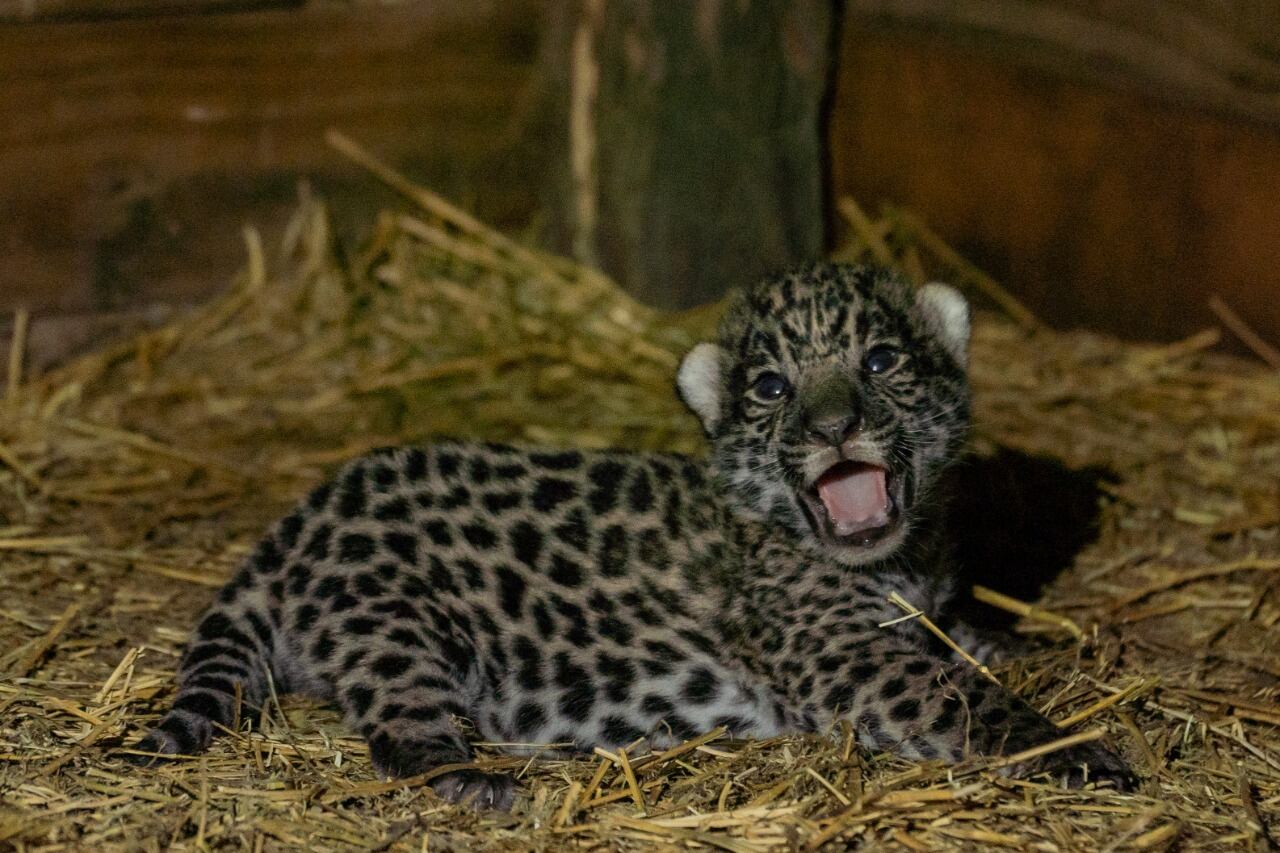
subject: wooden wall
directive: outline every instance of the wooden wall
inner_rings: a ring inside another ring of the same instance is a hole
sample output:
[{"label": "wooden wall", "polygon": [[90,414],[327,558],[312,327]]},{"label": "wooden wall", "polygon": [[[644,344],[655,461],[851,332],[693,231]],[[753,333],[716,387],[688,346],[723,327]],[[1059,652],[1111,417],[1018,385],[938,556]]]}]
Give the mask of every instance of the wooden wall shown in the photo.
[{"label": "wooden wall", "polygon": [[1059,0],[1032,4],[1010,0],[958,0],[946,4],[898,0],[850,0],[831,115],[830,140],[835,192],[851,192],[866,204],[897,203],[917,209],[954,245],[1025,299],[1035,311],[1059,326],[1099,328],[1133,338],[1181,336],[1217,322],[1206,303],[1216,293],[1273,343],[1280,338],[1280,4],[1147,0],[1124,3]]},{"label": "wooden wall", "polygon": [[37,363],[129,322],[145,322],[221,288],[242,262],[241,226],[252,221],[272,237],[292,208],[301,177],[332,201],[341,232],[352,235],[394,198],[324,145],[325,128],[342,128],[405,171],[487,219],[603,265],[649,302],[674,306],[709,299],[756,270],[820,251],[822,171],[831,192],[913,207],[953,243],[1057,325],[1096,327],[1135,337],[1179,336],[1213,322],[1205,300],[1218,294],[1274,343],[1280,336],[1280,8],[1269,0],[1139,0],[1121,4],[1092,0],[845,0],[839,28],[829,0],[722,0],[656,5],[640,0],[150,0],[0,0],[0,318],[22,304],[34,310]]},{"label": "wooden wall", "polygon": [[532,223],[547,246],[601,264],[641,298],[671,307],[705,301],[762,270],[820,254],[823,234],[820,110],[830,62],[832,14],[827,0],[705,0],[699,3],[653,4],[643,0],[347,0],[0,0],[0,314],[22,304],[36,312],[35,359],[130,320],[156,317],[153,306],[189,303],[220,289],[242,262],[241,227],[250,222],[266,231],[267,246],[294,205],[300,178],[331,202],[340,234],[353,239],[393,197],[325,146],[324,130],[338,127],[411,176],[502,227],[526,232]]},{"label": "wooden wall", "polygon": [[[330,125],[348,130],[429,182],[502,223],[528,219],[532,200],[518,185],[540,170],[532,156],[506,157],[520,142],[511,135],[536,62],[539,19],[534,2],[446,0],[393,6],[276,8],[209,14],[166,14],[69,22],[61,20],[0,24],[0,143],[5,175],[0,187],[1,308],[24,302],[35,311],[87,311],[190,298],[219,286],[237,267],[242,223],[277,224],[296,198],[298,178],[309,177],[351,220],[368,214],[381,201],[366,178],[325,147],[324,132]],[[60,15],[77,3],[46,4]]]}]

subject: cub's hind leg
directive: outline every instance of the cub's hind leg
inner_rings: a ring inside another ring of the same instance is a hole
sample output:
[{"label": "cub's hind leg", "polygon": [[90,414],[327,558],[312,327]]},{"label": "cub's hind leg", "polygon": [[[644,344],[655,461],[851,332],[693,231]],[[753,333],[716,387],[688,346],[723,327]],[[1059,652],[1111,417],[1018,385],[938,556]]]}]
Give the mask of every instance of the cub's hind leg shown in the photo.
[{"label": "cub's hind leg", "polygon": [[220,729],[232,726],[237,717],[249,716],[237,704],[256,711],[266,698],[272,677],[280,688],[283,675],[276,649],[282,637],[279,602],[285,580],[295,584],[298,571],[307,571],[288,559],[303,524],[303,513],[297,512],[278,523],[259,543],[255,551],[218,596],[192,634],[178,671],[178,694],[168,715],[131,750],[152,755],[125,754],[121,757],[135,764],[148,764],[165,755],[190,754],[203,750]]},{"label": "cub's hind leg", "polygon": [[[368,742],[372,766],[383,777],[400,778],[430,773],[444,766],[471,762],[475,754],[453,718],[472,716],[480,678],[469,650],[450,637],[441,642],[404,623],[389,623],[380,630],[375,626],[342,661],[342,673],[336,680],[336,697],[351,722]],[[454,802],[468,803],[478,808],[509,809],[514,801],[514,782],[509,776],[459,768],[435,777],[429,783],[439,795]],[[347,626],[363,630],[366,623],[352,625]]]},{"label": "cub's hind leg", "polygon": [[241,711],[236,702],[252,708],[259,706],[266,696],[272,632],[264,612],[245,597],[223,602],[205,615],[197,627],[179,668],[177,696],[171,709],[157,726],[131,749],[151,755],[126,754],[121,757],[135,764],[149,764],[166,755],[192,754],[202,751],[221,728],[231,727]]}]

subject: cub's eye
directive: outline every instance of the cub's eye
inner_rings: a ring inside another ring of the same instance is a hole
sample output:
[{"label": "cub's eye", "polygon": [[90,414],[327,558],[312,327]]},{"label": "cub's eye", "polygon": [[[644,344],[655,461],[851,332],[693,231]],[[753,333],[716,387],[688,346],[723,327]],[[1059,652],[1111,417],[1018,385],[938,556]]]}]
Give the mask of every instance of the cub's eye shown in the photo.
[{"label": "cub's eye", "polygon": [[758,376],[751,386],[756,396],[765,401],[777,401],[786,395],[790,389],[790,384],[784,377],[779,374],[771,372],[767,372]]},{"label": "cub's eye", "polygon": [[867,371],[873,374],[881,374],[890,370],[901,361],[901,352],[890,345],[878,345],[869,350],[864,358],[864,366]]}]

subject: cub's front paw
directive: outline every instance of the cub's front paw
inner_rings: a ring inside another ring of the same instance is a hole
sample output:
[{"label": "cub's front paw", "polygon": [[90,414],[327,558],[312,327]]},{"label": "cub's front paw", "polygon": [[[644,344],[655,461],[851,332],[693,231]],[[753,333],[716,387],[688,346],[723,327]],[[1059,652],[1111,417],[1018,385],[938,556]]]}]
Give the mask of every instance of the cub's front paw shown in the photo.
[{"label": "cub's front paw", "polygon": [[1059,786],[1074,789],[1092,783],[1100,787],[1109,787],[1122,791],[1134,790],[1138,779],[1122,758],[1097,742],[1089,742],[1057,751],[1026,763],[1016,768],[1016,775],[1023,778],[1032,778],[1046,775]]},{"label": "cub's front paw", "polygon": [[479,810],[509,811],[514,801],[515,791],[515,781],[507,775],[486,773],[474,770],[460,770],[445,774],[431,781],[431,786],[437,795],[451,802],[472,807]]}]

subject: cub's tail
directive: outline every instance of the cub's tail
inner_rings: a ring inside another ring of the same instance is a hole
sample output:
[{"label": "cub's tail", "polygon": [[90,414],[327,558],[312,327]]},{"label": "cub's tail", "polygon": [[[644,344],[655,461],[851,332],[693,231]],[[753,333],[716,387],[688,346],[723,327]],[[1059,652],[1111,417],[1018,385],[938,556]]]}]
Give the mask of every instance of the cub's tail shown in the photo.
[{"label": "cub's tail", "polygon": [[274,637],[262,589],[256,588],[254,574],[248,566],[224,588],[217,601],[204,616],[190,640],[178,672],[178,692],[172,707],[160,723],[122,758],[143,766],[170,755],[193,754],[205,749],[220,727],[231,728],[239,717],[251,715],[266,700]]}]

